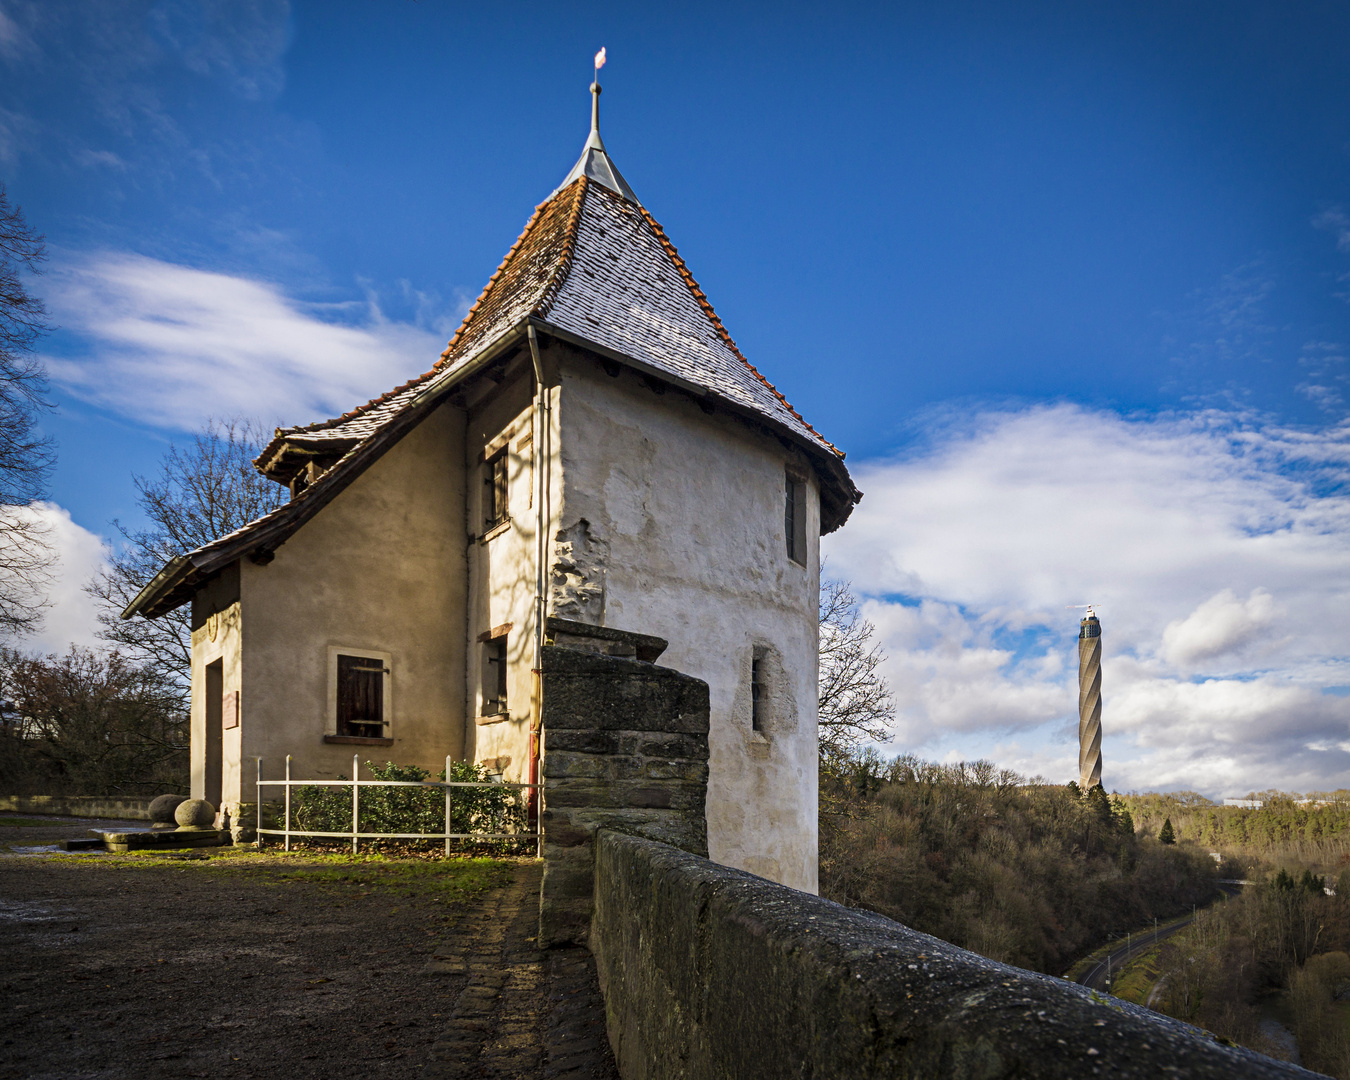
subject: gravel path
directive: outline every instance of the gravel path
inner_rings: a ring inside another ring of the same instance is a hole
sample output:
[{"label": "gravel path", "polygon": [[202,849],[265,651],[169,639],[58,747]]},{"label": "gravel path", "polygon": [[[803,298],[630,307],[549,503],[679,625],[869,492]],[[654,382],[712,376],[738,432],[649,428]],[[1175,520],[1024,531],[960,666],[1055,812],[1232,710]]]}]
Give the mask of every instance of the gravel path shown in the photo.
[{"label": "gravel path", "polygon": [[145,1078],[534,1077],[614,1078],[593,965],[583,949],[540,953],[534,946],[540,866],[535,860],[434,860],[262,855],[231,849],[177,856],[13,855],[49,837],[7,827],[2,837],[11,853],[0,858],[0,1079]]}]

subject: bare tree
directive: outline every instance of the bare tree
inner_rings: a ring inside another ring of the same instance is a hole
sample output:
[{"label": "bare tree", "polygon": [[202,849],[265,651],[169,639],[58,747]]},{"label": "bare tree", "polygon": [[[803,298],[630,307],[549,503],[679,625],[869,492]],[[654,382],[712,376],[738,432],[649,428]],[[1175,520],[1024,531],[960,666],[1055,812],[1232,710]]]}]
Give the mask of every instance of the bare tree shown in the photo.
[{"label": "bare tree", "polygon": [[38,273],[45,256],[44,238],[28,226],[20,208],[12,205],[0,184],[0,633],[17,634],[37,627],[45,601],[53,553],[40,517],[33,512],[30,505],[44,496],[53,458],[52,443],[38,429],[38,416],[48,406],[45,368],[32,351],[38,338],[47,331],[45,305],[25,289],[22,272]]},{"label": "bare tree", "polygon": [[819,606],[819,678],[818,683],[819,751],[823,762],[838,765],[850,757],[865,740],[886,740],[895,714],[892,694],[879,669],[886,656],[874,639],[875,627],[862,617],[850,583],[822,579]]},{"label": "bare tree", "polygon": [[238,419],[209,422],[187,447],[171,446],[155,478],[135,477],[139,504],[152,525],[144,530],[132,530],[114,522],[125,544],[102,573],[87,588],[101,603],[102,637],[114,643],[130,662],[172,674],[185,700],[192,670],[188,605],[152,621],[141,617],[122,621],[120,614],[169,559],[197,548],[238,529],[281,505],[287,490],[262,476],[251,463],[267,440],[267,433],[257,421]]},{"label": "bare tree", "polygon": [[0,694],[13,702],[12,710],[21,718],[18,731],[6,736],[15,742],[0,769],[6,780],[44,792],[63,791],[85,794],[109,794],[169,790],[182,786],[187,774],[188,740],[187,716],[171,677],[150,667],[132,665],[116,651],[102,653],[74,648],[65,656],[30,657],[12,650],[0,649]]}]

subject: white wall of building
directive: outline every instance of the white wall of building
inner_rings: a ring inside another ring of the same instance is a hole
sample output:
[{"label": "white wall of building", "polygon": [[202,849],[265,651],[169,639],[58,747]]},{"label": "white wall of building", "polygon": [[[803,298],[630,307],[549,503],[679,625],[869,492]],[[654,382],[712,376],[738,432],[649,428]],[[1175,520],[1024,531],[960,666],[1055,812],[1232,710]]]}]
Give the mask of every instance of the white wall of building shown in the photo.
[{"label": "white wall of building", "polygon": [[[671,645],[659,662],[707,681],[711,690],[710,777],[707,807],[712,859],[808,891],[817,891],[817,716],[819,499],[814,479],[808,481],[808,554],[805,566],[788,559],[784,536],[784,469],[807,464],[797,451],[725,413],[706,414],[692,399],[672,390],[660,396],[627,369],[616,376],[574,354],[562,368],[558,409],[562,479],[550,579],[550,614],[666,637]],[[751,729],[750,669],[760,654],[771,692],[765,731]]]}]

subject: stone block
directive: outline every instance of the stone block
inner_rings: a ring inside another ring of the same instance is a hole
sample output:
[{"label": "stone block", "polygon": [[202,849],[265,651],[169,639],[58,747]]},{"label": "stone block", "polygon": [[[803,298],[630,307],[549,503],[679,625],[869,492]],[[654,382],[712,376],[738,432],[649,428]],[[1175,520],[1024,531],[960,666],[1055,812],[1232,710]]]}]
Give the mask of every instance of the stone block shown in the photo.
[{"label": "stone block", "polygon": [[644,757],[659,757],[682,760],[708,760],[709,750],[707,739],[693,734],[677,732],[665,733],[642,732],[638,733],[621,733],[624,739],[632,738],[632,747],[623,746],[621,752]]},{"label": "stone block", "polygon": [[676,731],[707,735],[708,728],[709,699],[707,683],[681,673],[635,660],[577,652],[550,645],[541,651],[541,673],[544,685],[542,717],[545,729],[578,729],[594,731]]},{"label": "stone block", "polygon": [[150,802],[149,809],[150,820],[155,823],[173,823],[175,819],[175,812],[178,806],[189,799],[186,795],[164,794],[155,798]]},{"label": "stone block", "polygon": [[189,799],[179,803],[174,812],[174,819],[179,827],[200,828],[210,827],[215,821],[217,810],[215,806],[206,800]]},{"label": "stone block", "polygon": [[556,727],[549,730],[549,746],[551,750],[565,751],[592,754],[629,753],[633,751],[624,748],[621,743],[624,733],[610,731],[578,730]]},{"label": "stone block", "polygon": [[543,828],[547,844],[559,847],[566,847],[589,843],[591,836],[591,831],[573,824],[568,818],[557,812],[546,810],[542,817]]},{"label": "stone block", "polygon": [[675,780],[706,784],[708,777],[708,766],[706,762],[682,760],[659,759],[645,761],[643,771],[644,776],[649,779],[662,781]]}]

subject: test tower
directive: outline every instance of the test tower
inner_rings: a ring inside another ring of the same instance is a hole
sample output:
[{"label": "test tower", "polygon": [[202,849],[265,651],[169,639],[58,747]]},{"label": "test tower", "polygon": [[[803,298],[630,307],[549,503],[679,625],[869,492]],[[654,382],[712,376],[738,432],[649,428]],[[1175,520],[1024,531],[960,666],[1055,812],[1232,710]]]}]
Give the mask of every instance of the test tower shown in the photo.
[{"label": "test tower", "polygon": [[1078,642],[1079,664],[1079,741],[1079,786],[1085,793],[1101,782],[1102,761],[1101,748],[1101,625],[1093,609],[1089,607],[1081,622]]}]

